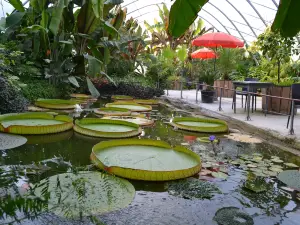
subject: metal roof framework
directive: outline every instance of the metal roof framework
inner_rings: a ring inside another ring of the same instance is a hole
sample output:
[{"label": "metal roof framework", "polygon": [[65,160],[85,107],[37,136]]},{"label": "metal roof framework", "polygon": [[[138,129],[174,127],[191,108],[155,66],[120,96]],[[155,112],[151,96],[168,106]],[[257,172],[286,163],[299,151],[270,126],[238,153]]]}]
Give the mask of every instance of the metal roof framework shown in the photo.
[{"label": "metal roof framework", "polygon": [[[279,0],[266,0],[262,1],[256,0],[210,0],[202,9],[199,14],[199,18],[203,19],[206,27],[212,27],[217,31],[228,33],[239,38],[240,39],[245,41],[246,45],[250,45],[251,42],[255,41],[259,34],[261,34],[273,21],[275,17],[279,3]],[[141,23],[143,23],[145,19],[150,24],[154,24],[154,18],[159,19],[158,5],[159,6],[164,3],[169,9],[174,1],[168,0],[153,0],[149,1],[141,0],[124,0],[122,6],[128,8],[128,16],[135,18]]]}]

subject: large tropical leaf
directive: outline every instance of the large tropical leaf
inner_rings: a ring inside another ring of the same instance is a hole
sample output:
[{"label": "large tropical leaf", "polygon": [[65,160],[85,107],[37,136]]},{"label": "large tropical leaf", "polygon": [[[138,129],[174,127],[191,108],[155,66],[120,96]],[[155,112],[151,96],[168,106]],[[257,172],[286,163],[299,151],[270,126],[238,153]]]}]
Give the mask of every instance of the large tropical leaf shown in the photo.
[{"label": "large tropical leaf", "polygon": [[57,215],[74,219],[78,219],[82,216],[90,216],[108,212],[125,207],[131,203],[135,195],[135,190],[132,184],[126,180],[97,172],[82,171],[76,174],[72,173],[66,173],[53,176],[45,179],[36,185],[35,194],[44,199],[46,198],[45,194],[49,193],[50,197],[48,201],[48,209]]},{"label": "large tropical leaf", "polygon": [[208,1],[209,0],[176,0],[174,4],[171,7],[169,18],[169,22],[168,31],[172,37],[180,37],[187,30],[197,17],[198,14],[201,9]]},{"label": "large tropical leaf", "polygon": [[92,9],[93,7],[94,14],[96,17],[97,18],[102,19],[103,17],[104,1],[105,0],[91,0],[92,4]]},{"label": "large tropical leaf", "polygon": [[272,30],[275,31],[280,31],[281,34],[285,37],[292,37],[296,35],[300,30],[300,23],[296,21],[300,21],[300,13],[299,15],[300,1],[298,0],[281,0],[278,9],[276,16],[272,25]]},{"label": "large tropical leaf", "polygon": [[174,147],[165,142],[145,139],[126,139],[128,140],[109,141],[101,142],[93,147],[91,158],[94,163],[99,167],[113,174],[131,179],[144,180],[155,180],[157,181],[172,180],[188,177],[194,175],[200,171],[201,164],[200,157],[190,150],[180,146]]},{"label": "large tropical leaf", "polygon": [[49,27],[49,28],[54,35],[56,35],[58,32],[59,28],[62,18],[64,7],[66,7],[68,3],[69,0],[58,0],[55,6],[52,11],[51,21]]},{"label": "large tropical leaf", "polygon": [[25,10],[21,1],[22,0],[8,0],[9,3],[17,10],[21,12],[24,12]]},{"label": "large tropical leaf", "polygon": [[42,13],[42,19],[40,23],[41,26],[46,29],[48,28],[49,16],[48,12],[45,10],[43,10]]},{"label": "large tropical leaf", "polygon": [[6,17],[6,28],[8,28],[16,25],[20,23],[20,22],[23,18],[25,14],[25,12],[15,12]]},{"label": "large tropical leaf", "polygon": [[101,21],[101,19],[96,17],[94,13],[93,6],[91,0],[87,0],[85,4],[81,7],[80,11],[77,17],[77,29],[78,33],[85,34],[89,34],[96,30]]},{"label": "large tropical leaf", "polygon": [[90,92],[93,97],[97,98],[101,95],[100,94],[94,85],[88,77],[86,77],[88,88]]}]

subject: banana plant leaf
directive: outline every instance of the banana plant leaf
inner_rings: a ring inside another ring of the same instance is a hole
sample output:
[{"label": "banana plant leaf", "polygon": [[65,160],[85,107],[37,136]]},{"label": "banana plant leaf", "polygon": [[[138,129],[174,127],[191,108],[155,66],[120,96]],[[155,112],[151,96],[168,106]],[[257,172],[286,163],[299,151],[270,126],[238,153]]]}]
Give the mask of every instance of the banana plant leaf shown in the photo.
[{"label": "banana plant leaf", "polygon": [[195,174],[199,173],[201,165],[200,157],[197,154],[182,146],[172,147],[167,142],[143,139],[126,139],[128,140],[109,141],[101,142],[93,147],[91,155],[91,159],[94,164],[100,168],[110,173],[130,179],[156,181],[174,180],[189,177]]},{"label": "banana plant leaf", "polygon": [[209,0],[176,0],[171,7],[169,17],[169,22],[168,31],[172,37],[179,37],[185,33],[185,32],[195,20],[198,16],[198,14],[201,9],[208,1]]},{"label": "banana plant leaf", "polygon": [[89,118],[85,118],[80,120],[76,120],[75,123],[74,130],[79,133],[89,136],[97,137],[114,138],[122,138],[131,137],[139,135],[142,131],[140,127],[136,124],[125,121],[115,120],[99,119]]},{"label": "banana plant leaf", "polygon": [[25,10],[23,5],[21,1],[22,0],[8,0],[9,3],[17,10],[21,12],[24,12]]},{"label": "banana plant leaf", "polygon": [[[135,195],[135,190],[132,184],[126,180],[106,174],[95,172],[82,171],[76,174],[72,173],[66,173],[52,176],[41,181],[35,187],[35,195],[48,200],[48,210],[59,216],[74,219],[78,219],[81,217],[96,215],[109,212],[126,207],[131,203]],[[50,195],[49,199],[45,198],[48,194]]]},{"label": "banana plant leaf", "polygon": [[271,27],[272,31],[278,31],[285,37],[293,37],[297,35],[297,34],[300,30],[300,23],[296,22],[300,20],[300,13],[299,15],[300,1],[298,0],[280,0],[280,3],[277,12],[276,16]]},{"label": "banana plant leaf", "polygon": [[10,133],[17,134],[45,134],[56,133],[72,129],[73,125],[73,121],[70,117],[62,115],[55,116],[48,113],[21,113],[19,114],[8,114],[0,115],[0,132]]},{"label": "banana plant leaf", "polygon": [[177,128],[184,130],[199,132],[210,133],[220,133],[227,132],[228,130],[228,126],[226,122],[221,120],[205,118],[185,117],[175,117],[177,118],[173,118],[170,124],[171,125]]}]

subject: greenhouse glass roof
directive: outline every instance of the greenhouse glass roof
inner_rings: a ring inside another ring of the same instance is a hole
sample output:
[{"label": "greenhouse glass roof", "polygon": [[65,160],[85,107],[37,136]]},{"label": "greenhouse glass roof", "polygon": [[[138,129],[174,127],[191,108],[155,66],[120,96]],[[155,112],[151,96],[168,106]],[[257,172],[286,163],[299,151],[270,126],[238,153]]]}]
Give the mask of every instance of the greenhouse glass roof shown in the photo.
[{"label": "greenhouse glass roof", "polygon": [[[270,25],[274,20],[279,2],[279,0],[265,0],[261,1],[257,0],[210,0],[202,9],[199,14],[199,17],[204,19],[206,28],[213,27],[215,31],[220,31],[228,33],[239,38],[249,44],[256,39],[256,37],[264,31],[266,27]],[[168,0],[153,0],[149,1],[141,0],[124,0],[122,6],[127,8],[128,16],[137,19],[142,25],[145,19],[150,24],[154,24],[154,18],[159,18],[157,5],[165,3],[169,9],[174,1]]]},{"label": "greenhouse glass roof", "polygon": [[[206,28],[213,27],[215,31],[220,31],[228,33],[244,41],[249,44],[256,39],[256,37],[264,31],[266,27],[270,25],[274,20],[279,2],[279,0],[210,0],[202,9],[199,14],[199,18],[204,19]],[[127,7],[127,14],[128,18],[132,17],[138,20],[141,26],[146,19],[149,24],[154,24],[154,18],[159,18],[157,6],[165,3],[169,9],[174,1],[168,0],[153,0],[149,1],[143,0],[124,0],[122,7]],[[0,8],[2,12],[1,16],[5,16],[5,13],[10,13],[13,9],[11,5],[5,1],[0,0]],[[29,1],[23,1],[24,3]]]}]

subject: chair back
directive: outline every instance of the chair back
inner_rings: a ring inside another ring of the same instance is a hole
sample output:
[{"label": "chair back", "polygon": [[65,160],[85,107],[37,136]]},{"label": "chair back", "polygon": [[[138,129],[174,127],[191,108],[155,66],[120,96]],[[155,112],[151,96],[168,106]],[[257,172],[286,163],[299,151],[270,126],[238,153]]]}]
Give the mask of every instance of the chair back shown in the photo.
[{"label": "chair back", "polygon": [[[256,78],[245,78],[245,81],[260,81]],[[242,91],[247,92],[248,90],[248,88],[247,87],[244,87],[243,86]],[[253,91],[256,92],[256,90]]]},{"label": "chair back", "polygon": [[[292,92],[292,98],[295,99],[299,99],[300,101],[300,84],[292,84],[292,88],[291,86]],[[295,100],[295,105],[296,105],[300,106],[300,102],[296,101]]]}]

